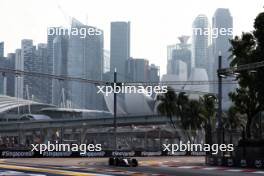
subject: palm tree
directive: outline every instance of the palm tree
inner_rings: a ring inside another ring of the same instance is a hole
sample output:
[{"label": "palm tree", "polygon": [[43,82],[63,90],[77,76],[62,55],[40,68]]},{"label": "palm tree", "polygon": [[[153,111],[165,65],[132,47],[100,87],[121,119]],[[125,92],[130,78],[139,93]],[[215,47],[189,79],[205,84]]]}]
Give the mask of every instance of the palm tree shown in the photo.
[{"label": "palm tree", "polygon": [[202,126],[205,132],[205,142],[209,144],[212,144],[212,131],[213,125],[215,121],[216,113],[215,106],[216,102],[216,98],[215,96],[210,94],[207,94],[202,97],[201,96],[199,100],[200,102],[202,107],[199,116],[201,117],[202,121]]},{"label": "palm tree", "polygon": [[181,117],[181,124],[183,128],[185,131],[186,136],[190,139],[188,140],[191,141],[191,136],[195,137],[198,134],[196,133],[201,127],[202,120],[201,118],[199,114],[200,114],[201,110],[201,106],[199,101],[197,100],[192,99],[187,102],[188,103],[184,106],[183,110],[183,114]]},{"label": "palm tree", "polygon": [[168,87],[168,91],[166,93],[160,94],[158,95],[156,100],[158,104],[157,106],[157,110],[159,114],[164,115],[170,119],[171,125],[174,127],[172,128],[176,128],[174,123],[172,119],[173,116],[179,117],[183,114],[182,110],[183,112],[184,102],[185,104],[188,100],[188,97],[185,96],[185,93],[182,92],[177,95],[172,87]]},{"label": "palm tree", "polygon": [[187,107],[189,103],[189,99],[185,92],[180,92],[177,97],[176,104],[177,102],[177,106],[178,116],[181,118],[183,118],[184,114],[186,110],[186,106]]},{"label": "palm tree", "polygon": [[[230,93],[229,96],[233,103],[242,115],[246,115],[247,120],[246,125],[246,135],[249,140],[251,137],[251,130],[250,128],[252,123],[253,117],[257,115],[261,111],[263,111],[264,107],[264,84],[263,80],[264,74],[264,69],[256,69],[257,72],[253,74],[250,70],[240,70],[237,78],[239,86],[235,91]],[[230,57],[230,67],[240,66],[246,64],[251,64],[264,61],[264,27],[264,12],[262,12],[255,18],[254,25],[254,30],[251,32],[242,33],[241,37],[236,36],[234,39],[230,40],[231,46],[230,50],[232,54]]]},{"label": "palm tree", "polygon": [[240,114],[246,115],[247,120],[246,125],[246,135],[249,140],[251,137],[251,130],[250,128],[252,123],[253,117],[257,115],[261,110],[262,108],[261,109],[262,103],[261,105],[258,99],[258,97],[259,95],[257,91],[253,91],[255,90],[254,85],[252,85],[246,88],[241,87],[236,89],[236,91],[234,92],[229,93],[229,96],[231,100],[232,100],[235,107],[236,107]]},{"label": "palm tree", "polygon": [[227,119],[226,121],[227,125],[226,125],[229,129],[234,130],[236,130],[240,128],[242,124],[244,126],[246,123],[246,121],[242,115],[241,115],[239,110],[238,107],[237,107],[233,105],[234,106],[231,106],[228,110],[227,115]]}]

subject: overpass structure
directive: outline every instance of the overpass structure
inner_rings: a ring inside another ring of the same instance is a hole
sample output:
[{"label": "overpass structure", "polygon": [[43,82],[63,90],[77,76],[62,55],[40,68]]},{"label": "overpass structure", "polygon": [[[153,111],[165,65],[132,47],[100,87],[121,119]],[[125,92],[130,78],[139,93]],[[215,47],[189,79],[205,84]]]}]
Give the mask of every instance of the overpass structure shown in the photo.
[{"label": "overpass structure", "polygon": [[[92,110],[76,109],[58,108],[54,106],[46,104],[42,104],[37,102],[5,96],[0,96],[0,148],[4,146],[13,148],[27,147],[35,143],[47,143],[47,141],[53,142],[58,141],[62,143],[98,143],[102,144],[107,148],[112,148],[115,133],[113,132],[114,122],[113,115],[107,111]],[[147,145],[151,147],[155,146],[158,147],[160,146],[156,139],[162,140],[160,139],[169,140],[177,138],[180,136],[176,130],[171,128],[171,120],[166,117],[164,116],[158,115],[153,112],[146,115],[141,115],[145,113],[140,113],[132,115],[118,115],[116,120],[118,128],[117,130],[118,144],[122,145],[126,144],[127,147]],[[172,121],[176,123],[178,118],[174,117]]]},{"label": "overpass structure", "polygon": [[[58,128],[78,128],[87,127],[85,128],[94,127],[99,127],[97,126],[105,127],[109,127],[113,126],[113,118],[111,117],[98,117],[96,118],[86,118],[64,119],[59,119],[41,120],[19,121],[6,122],[2,122],[0,125],[0,134],[7,133],[11,134],[12,133],[16,133],[19,131],[29,131],[45,129]],[[117,117],[117,122],[118,126],[145,125],[159,125],[171,123],[169,119],[163,116],[157,115],[149,115],[147,116],[121,116]],[[178,120],[175,118],[172,119],[175,123]]]},{"label": "overpass structure", "polygon": [[[75,143],[82,144],[95,143],[102,144],[104,148],[111,149],[113,148],[114,131],[113,130],[113,117],[100,117],[95,118],[86,118],[66,119],[36,120],[5,122],[0,123],[0,144],[8,144],[8,146],[13,146],[16,150],[20,147],[30,147],[30,144],[39,143],[44,143],[57,141],[61,143]],[[143,148],[147,146],[147,148],[159,148],[162,141],[165,140],[171,140],[172,143],[181,138],[182,134],[180,133],[180,129],[169,128],[171,121],[166,117],[154,115],[152,116],[121,116],[117,117],[117,121],[118,127],[117,132],[118,144],[119,146],[134,147],[139,147]],[[176,117],[172,121],[177,122]]]}]

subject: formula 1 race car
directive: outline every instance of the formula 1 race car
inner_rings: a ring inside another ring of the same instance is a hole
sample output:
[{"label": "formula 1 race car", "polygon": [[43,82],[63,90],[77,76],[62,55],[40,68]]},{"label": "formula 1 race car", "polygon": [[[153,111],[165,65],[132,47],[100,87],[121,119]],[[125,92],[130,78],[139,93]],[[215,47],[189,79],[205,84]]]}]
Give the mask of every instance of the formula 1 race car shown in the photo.
[{"label": "formula 1 race car", "polygon": [[116,166],[131,167],[136,167],[138,166],[138,162],[137,160],[133,158],[134,159],[129,158],[119,157],[110,157],[109,160],[109,166]]}]

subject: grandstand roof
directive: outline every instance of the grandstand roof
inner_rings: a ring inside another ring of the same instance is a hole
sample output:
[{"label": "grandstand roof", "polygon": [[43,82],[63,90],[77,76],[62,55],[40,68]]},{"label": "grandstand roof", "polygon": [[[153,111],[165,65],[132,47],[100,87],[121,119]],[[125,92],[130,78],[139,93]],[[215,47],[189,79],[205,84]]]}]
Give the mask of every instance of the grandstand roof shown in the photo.
[{"label": "grandstand roof", "polygon": [[27,100],[19,98],[13,97],[2,95],[0,95],[0,114],[10,111],[10,110],[15,109],[19,107],[30,106],[28,105],[33,106],[39,106],[37,105],[47,107],[53,106],[51,105],[46,104],[35,102],[36,101]]}]

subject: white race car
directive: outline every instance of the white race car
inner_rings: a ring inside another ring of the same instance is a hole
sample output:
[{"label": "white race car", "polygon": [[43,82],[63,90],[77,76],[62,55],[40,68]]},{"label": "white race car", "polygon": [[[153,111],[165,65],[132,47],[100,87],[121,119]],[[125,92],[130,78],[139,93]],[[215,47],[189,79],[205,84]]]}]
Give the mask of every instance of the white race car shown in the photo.
[{"label": "white race car", "polygon": [[138,162],[137,160],[133,158],[134,159],[129,158],[119,157],[110,157],[109,160],[109,166],[119,166],[132,167],[136,167],[138,166]]}]

